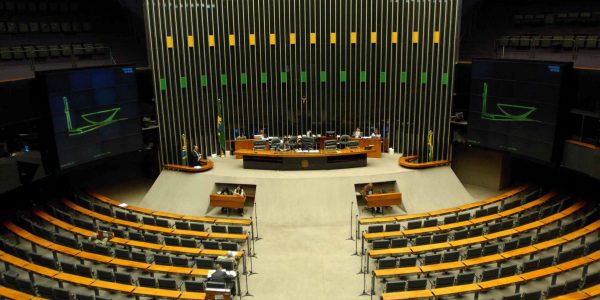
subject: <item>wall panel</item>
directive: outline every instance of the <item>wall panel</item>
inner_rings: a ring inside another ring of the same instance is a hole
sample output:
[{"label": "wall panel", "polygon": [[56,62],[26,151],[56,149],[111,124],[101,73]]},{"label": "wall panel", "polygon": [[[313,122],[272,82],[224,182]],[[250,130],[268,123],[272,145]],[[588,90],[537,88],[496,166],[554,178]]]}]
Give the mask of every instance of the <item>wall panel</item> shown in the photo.
[{"label": "wall panel", "polygon": [[263,129],[270,135],[284,136],[311,131],[318,133],[333,129],[339,134],[349,134],[357,127],[368,133],[378,127],[395,151],[426,156],[428,131],[433,131],[433,159],[449,158],[449,119],[454,71],[457,52],[456,42],[460,0],[159,0],[147,0],[145,6],[149,54],[152,69],[160,130],[161,163],[180,163],[182,138],[184,133],[189,145],[199,144],[205,154],[216,153],[218,148],[216,133],[217,99],[223,100],[226,136],[228,140],[242,134],[249,136]]}]

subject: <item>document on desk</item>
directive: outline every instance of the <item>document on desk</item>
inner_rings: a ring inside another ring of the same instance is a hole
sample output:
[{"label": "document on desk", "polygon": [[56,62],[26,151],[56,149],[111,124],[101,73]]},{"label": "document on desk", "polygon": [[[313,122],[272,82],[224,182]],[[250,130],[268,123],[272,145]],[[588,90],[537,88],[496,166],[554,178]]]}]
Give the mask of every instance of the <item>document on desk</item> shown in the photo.
[{"label": "document on desk", "polygon": [[128,206],[128,204],[126,203],[122,203],[117,206],[124,208]]},{"label": "document on desk", "polygon": [[[225,273],[230,276],[233,277],[237,277],[237,272],[233,270],[225,270]],[[209,270],[208,273],[207,278],[211,278],[212,274],[217,270]]]}]

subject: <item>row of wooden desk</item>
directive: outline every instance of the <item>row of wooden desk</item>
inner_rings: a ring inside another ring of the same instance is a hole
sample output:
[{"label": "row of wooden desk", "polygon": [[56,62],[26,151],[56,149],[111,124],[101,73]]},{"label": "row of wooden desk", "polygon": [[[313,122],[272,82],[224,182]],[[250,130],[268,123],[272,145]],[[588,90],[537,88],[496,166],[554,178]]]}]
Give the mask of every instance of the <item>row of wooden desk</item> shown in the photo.
[{"label": "row of wooden desk", "polygon": [[[359,149],[365,149],[369,148],[373,150],[368,153],[368,157],[373,158],[381,158],[382,150],[382,138],[353,138],[349,140],[355,140],[359,142]],[[242,139],[231,141],[231,145],[238,160],[242,158],[238,153],[239,150],[254,150],[254,139]],[[324,141],[329,138],[323,137],[319,137],[316,142],[319,146],[319,150],[324,148]],[[270,149],[270,145],[269,142],[266,142],[266,150]]]}]

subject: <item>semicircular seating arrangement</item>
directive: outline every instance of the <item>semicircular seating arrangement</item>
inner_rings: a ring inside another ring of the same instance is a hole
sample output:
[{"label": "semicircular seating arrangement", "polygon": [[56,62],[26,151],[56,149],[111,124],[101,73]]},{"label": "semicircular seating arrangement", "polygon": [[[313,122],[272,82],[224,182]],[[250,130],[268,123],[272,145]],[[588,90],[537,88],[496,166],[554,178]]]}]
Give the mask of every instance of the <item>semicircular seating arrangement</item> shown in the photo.
[{"label": "semicircular seating arrangement", "polygon": [[[110,299],[119,294],[126,297],[180,299],[212,299],[216,294],[227,298],[241,293],[239,273],[247,274],[246,259],[251,253],[249,220],[206,217],[184,217],[180,215],[150,211],[146,219],[137,212],[123,215],[123,209],[101,201],[77,200],[91,210],[66,199],[62,201],[54,201],[43,207],[38,207],[29,212],[18,213],[14,219],[1,222],[8,233],[0,238],[0,260],[4,263],[0,275],[0,298],[21,299]],[[208,280],[218,263],[235,277],[223,283]],[[99,231],[110,232],[113,236],[104,240],[92,238]]]},{"label": "semicircular seating arrangement", "polygon": [[[366,231],[362,232],[364,259],[361,263],[361,272],[371,277],[371,295],[380,295],[380,299],[421,299],[460,296],[468,293],[472,299],[487,297],[494,299],[587,299],[600,295],[600,289],[595,287],[600,283],[600,207],[592,200],[578,199],[566,194],[551,192],[542,193],[540,189],[521,186],[501,195],[456,208],[412,215],[362,219],[362,225],[367,225]],[[508,292],[507,287],[514,287],[514,293]],[[544,282],[544,288],[540,289],[540,281]]]}]

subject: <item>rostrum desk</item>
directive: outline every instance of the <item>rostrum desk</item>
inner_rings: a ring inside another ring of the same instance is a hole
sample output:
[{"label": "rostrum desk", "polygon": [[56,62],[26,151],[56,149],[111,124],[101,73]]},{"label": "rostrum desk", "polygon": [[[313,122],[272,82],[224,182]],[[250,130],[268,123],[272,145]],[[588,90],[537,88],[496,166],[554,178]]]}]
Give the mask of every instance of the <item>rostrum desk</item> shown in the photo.
[{"label": "rostrum desk", "polygon": [[367,166],[367,154],[373,150],[355,149],[344,149],[340,150],[320,150],[317,152],[278,151],[268,150],[239,150],[236,154],[243,157],[243,165],[245,169],[282,170],[324,170],[348,168],[363,167]]}]

